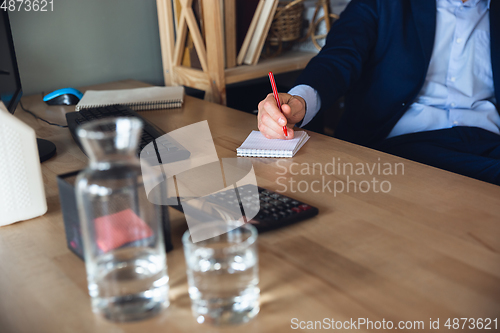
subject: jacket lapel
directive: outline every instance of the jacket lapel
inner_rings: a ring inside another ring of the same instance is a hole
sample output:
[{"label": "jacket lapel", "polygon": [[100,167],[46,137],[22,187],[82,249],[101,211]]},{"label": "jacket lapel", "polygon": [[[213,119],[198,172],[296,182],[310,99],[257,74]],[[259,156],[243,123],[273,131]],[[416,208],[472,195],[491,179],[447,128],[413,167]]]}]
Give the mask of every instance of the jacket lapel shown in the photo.
[{"label": "jacket lapel", "polygon": [[414,21],[427,65],[430,61],[434,44],[436,25],[437,9],[436,0],[410,0],[412,11]]},{"label": "jacket lapel", "polygon": [[492,68],[497,106],[498,111],[500,112],[500,4],[498,0],[493,0],[495,1],[491,1],[490,8],[490,33],[491,55]]}]

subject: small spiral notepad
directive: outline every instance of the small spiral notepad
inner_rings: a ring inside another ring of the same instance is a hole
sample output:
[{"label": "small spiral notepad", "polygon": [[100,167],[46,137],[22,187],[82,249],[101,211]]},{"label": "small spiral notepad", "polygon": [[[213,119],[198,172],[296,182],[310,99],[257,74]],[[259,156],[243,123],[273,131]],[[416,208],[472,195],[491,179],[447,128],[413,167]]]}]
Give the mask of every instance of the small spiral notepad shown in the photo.
[{"label": "small spiral notepad", "polygon": [[237,148],[237,156],[254,157],[277,157],[282,158],[293,157],[297,152],[307,141],[311,137],[304,131],[295,132],[295,137],[290,140],[268,139],[258,131],[252,131],[251,133],[239,148]]},{"label": "small spiral notepad", "polygon": [[93,90],[86,91],[80,102],[76,106],[75,110],[79,111],[83,109],[101,107],[117,104],[125,105],[135,111],[174,108],[181,107],[183,102],[184,94],[184,87],[180,86],[174,87],[150,87],[131,89],[97,91]]}]

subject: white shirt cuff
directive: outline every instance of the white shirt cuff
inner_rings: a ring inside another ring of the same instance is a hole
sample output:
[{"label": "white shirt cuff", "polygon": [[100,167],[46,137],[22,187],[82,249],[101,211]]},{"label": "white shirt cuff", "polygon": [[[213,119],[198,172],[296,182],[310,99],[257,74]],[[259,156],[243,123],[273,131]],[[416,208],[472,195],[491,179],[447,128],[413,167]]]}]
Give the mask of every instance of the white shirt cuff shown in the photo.
[{"label": "white shirt cuff", "polygon": [[292,88],[288,93],[288,94],[302,97],[306,103],[306,111],[302,123],[300,127],[303,127],[313,119],[319,111],[321,107],[321,102],[320,97],[316,90],[310,86],[306,85],[299,85]]}]

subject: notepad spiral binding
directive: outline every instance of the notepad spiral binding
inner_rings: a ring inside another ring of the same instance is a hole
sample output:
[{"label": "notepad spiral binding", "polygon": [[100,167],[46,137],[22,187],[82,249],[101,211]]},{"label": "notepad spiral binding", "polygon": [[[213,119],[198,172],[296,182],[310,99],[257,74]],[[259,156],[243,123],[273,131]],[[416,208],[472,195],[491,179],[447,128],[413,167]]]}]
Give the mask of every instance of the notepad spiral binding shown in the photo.
[{"label": "notepad spiral binding", "polygon": [[257,149],[237,149],[237,156],[248,157],[292,157],[293,155],[293,151],[285,150],[271,150],[265,149],[267,150]]},{"label": "notepad spiral binding", "polygon": [[[146,102],[124,103],[121,104],[124,105],[135,111],[146,111],[150,110],[163,109],[178,108],[182,106],[182,100],[167,100],[165,101],[154,101]],[[95,105],[76,106],[74,111],[79,111],[84,109],[97,108],[109,106],[109,104],[99,104]]]}]

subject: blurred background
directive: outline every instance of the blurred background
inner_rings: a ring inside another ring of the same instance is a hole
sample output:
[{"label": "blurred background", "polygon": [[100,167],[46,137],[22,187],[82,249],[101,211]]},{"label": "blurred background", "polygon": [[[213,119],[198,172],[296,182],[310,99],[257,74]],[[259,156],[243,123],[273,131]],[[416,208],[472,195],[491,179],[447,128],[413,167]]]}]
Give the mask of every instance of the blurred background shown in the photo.
[{"label": "blurred background", "polygon": [[[40,94],[67,87],[78,87],[125,79],[136,79],[155,85],[164,85],[162,67],[156,1],[152,0],[137,1],[133,0],[54,0],[53,12],[15,11],[10,13],[10,17],[23,89],[25,95]],[[228,106],[247,112],[256,110],[258,102],[271,91],[267,77],[227,86]],[[291,88],[300,71],[275,76],[280,91],[286,91]],[[344,9],[349,0],[330,0],[332,12],[339,13]],[[305,18],[310,19],[314,12],[315,0],[305,0]],[[316,50],[311,42],[307,41],[296,47],[306,50]],[[203,99],[203,92],[187,89],[188,94]]]}]

